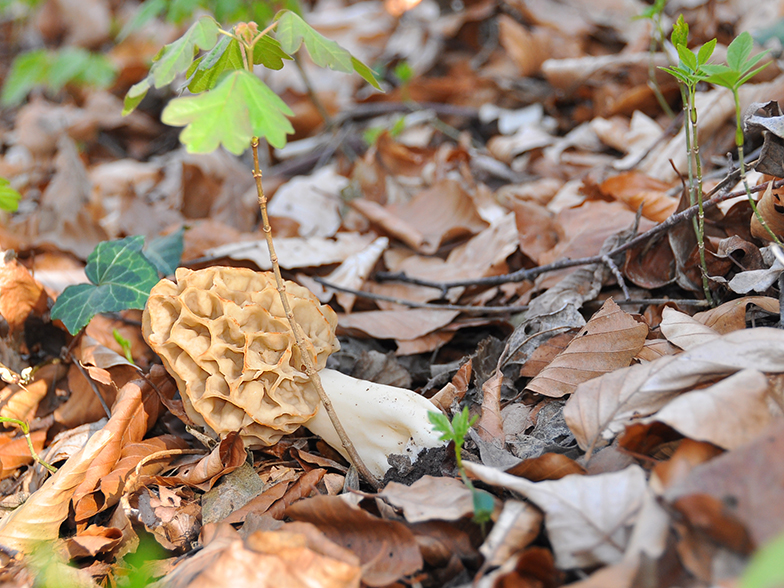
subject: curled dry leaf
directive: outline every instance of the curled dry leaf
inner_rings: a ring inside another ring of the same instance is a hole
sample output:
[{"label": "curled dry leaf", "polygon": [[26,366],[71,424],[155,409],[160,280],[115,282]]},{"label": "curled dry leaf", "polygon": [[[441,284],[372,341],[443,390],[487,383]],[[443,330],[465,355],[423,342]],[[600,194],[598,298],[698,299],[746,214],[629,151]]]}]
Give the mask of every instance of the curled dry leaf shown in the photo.
[{"label": "curled dry leaf", "polygon": [[11,335],[23,328],[25,322],[31,313],[40,316],[47,311],[47,302],[48,298],[42,286],[30,275],[29,271],[16,260],[13,251],[6,251],[0,261],[0,315],[8,324]]},{"label": "curled dry leaf", "polygon": [[349,549],[358,556],[363,567],[362,581],[369,586],[385,586],[394,582],[421,569],[423,562],[415,537],[405,525],[396,521],[387,521],[377,518],[337,497],[320,496],[295,503],[286,510],[286,515],[296,521],[310,522],[320,529],[331,541]]},{"label": "curled dry leaf", "polygon": [[645,472],[638,465],[631,466],[622,471],[592,476],[568,476],[560,480],[534,483],[479,464],[464,462],[468,472],[487,483],[506,488],[522,494],[544,511],[546,529],[555,554],[557,568],[564,569],[616,563],[622,560],[628,536],[627,527],[633,524],[642,505],[647,484]]},{"label": "curled dry leaf", "polygon": [[[784,202],[782,202],[782,197],[781,190],[774,191],[772,187],[773,183],[769,182],[765,191],[757,204],[757,209],[767,226],[775,235],[781,239],[784,235]],[[752,236],[767,242],[772,242],[773,238],[763,226],[758,219],[756,215],[752,215],[750,228]]]},{"label": "curled dry leaf", "polygon": [[608,299],[602,307],[587,323],[561,353],[528,384],[527,389],[549,397],[560,397],[573,393],[579,384],[628,365],[641,349],[648,333],[647,326],[634,320],[631,316],[623,311],[612,299]]},{"label": "curled dry leaf", "polygon": [[92,436],[82,450],[74,455],[40,488],[20,507],[7,515],[0,522],[0,544],[8,548],[21,551],[28,551],[41,541],[52,541],[58,537],[61,524],[67,518],[72,497],[77,487],[82,483],[94,460],[111,440],[114,434],[110,430],[102,429]]},{"label": "curled dry leaf", "polygon": [[661,330],[669,342],[683,349],[687,350],[708,342],[718,337],[719,333],[707,326],[686,314],[673,309],[669,307],[665,307],[662,312],[662,321],[660,325]]},{"label": "curled dry leaf", "polygon": [[220,477],[237,469],[245,462],[247,456],[241,436],[234,432],[229,434],[219,442],[211,452],[195,463],[189,464],[181,468],[175,476],[156,476],[155,481],[160,484],[173,486],[180,485],[186,485],[205,491],[210,490]]},{"label": "curled dry leaf", "polygon": [[695,314],[693,318],[721,334],[725,334],[729,332],[746,328],[746,314],[750,304],[756,305],[771,313],[779,313],[780,305],[778,299],[762,296],[747,296],[738,299],[729,301],[715,308]]},{"label": "curled dry leaf", "polygon": [[610,439],[634,419],[655,413],[680,392],[708,378],[728,374],[745,369],[756,369],[764,372],[779,373],[784,372],[784,332],[769,327],[732,332],[676,356],[667,356],[649,363],[618,370],[580,385],[564,407],[564,417],[580,446],[586,450],[597,447],[601,440]]},{"label": "curled dry leaf", "polygon": [[752,369],[747,369],[739,372],[710,387],[688,392],[674,399],[657,413],[643,422],[657,421],[667,424],[677,430],[685,436],[698,441],[706,441],[725,449],[733,449],[755,439],[773,418],[766,402],[767,397],[768,381],[762,373]]}]

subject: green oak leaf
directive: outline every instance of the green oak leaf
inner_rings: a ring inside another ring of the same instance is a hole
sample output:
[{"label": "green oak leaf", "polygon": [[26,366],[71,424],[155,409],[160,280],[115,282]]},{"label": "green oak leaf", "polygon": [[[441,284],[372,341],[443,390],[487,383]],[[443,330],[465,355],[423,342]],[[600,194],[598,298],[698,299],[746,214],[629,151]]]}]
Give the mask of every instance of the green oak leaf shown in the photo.
[{"label": "green oak leaf", "polygon": [[186,126],[179,138],[190,153],[205,153],[213,151],[221,143],[229,152],[239,155],[248,148],[252,136],[265,137],[272,146],[280,148],[286,144],[286,135],[295,132],[285,115],[293,116],[293,112],[275,93],[253,74],[244,70],[237,70],[227,74],[212,91],[192,97],[177,98],[169,102],[161,116],[163,123],[173,126]]},{"label": "green oak leaf", "polygon": [[9,181],[3,178],[0,178],[0,210],[6,210],[4,211],[14,212],[18,209],[18,205],[21,198],[20,193],[11,187]]},{"label": "green oak leaf", "polygon": [[184,227],[180,227],[177,231],[167,235],[153,239],[146,245],[142,253],[155,266],[159,273],[165,276],[173,274],[179,265],[184,247]]},{"label": "green oak leaf", "polygon": [[166,45],[153,65],[150,72],[153,79],[153,84],[156,88],[160,88],[172,82],[178,74],[187,70],[194,58],[194,53],[196,49],[210,50],[216,44],[219,30],[218,24],[212,17],[203,16],[192,25],[182,37],[170,44]]},{"label": "green oak leaf", "polygon": [[312,60],[316,65],[351,74],[354,70],[351,54],[336,42],[328,39],[316,31],[294,12],[284,11],[277,19],[276,37],[284,51],[290,55],[296,53],[304,43]]},{"label": "green oak leaf", "polygon": [[156,268],[141,252],[144,240],[141,235],[118,240],[99,243],[87,260],[85,272],[91,284],[81,284],[67,287],[58,298],[50,313],[53,320],[60,319],[71,334],[76,334],[98,313],[143,308],[149,296],[149,292],[159,279]]}]

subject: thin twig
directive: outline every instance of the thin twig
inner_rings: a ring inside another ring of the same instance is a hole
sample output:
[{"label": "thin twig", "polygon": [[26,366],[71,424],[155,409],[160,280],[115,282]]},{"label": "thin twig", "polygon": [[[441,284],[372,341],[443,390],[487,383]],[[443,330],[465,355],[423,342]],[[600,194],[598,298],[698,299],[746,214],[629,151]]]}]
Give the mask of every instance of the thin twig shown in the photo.
[{"label": "thin twig", "polygon": [[[528,269],[519,270],[513,273],[470,280],[462,280],[450,282],[436,282],[410,277],[401,272],[396,273],[380,272],[375,275],[376,279],[380,281],[397,281],[434,288],[440,291],[445,295],[448,290],[456,287],[477,286],[488,286],[532,280],[541,274],[557,270],[585,265],[603,263],[602,254],[589,257],[574,259],[563,259],[549,264]],[[606,253],[609,257],[613,257],[645,242],[658,235],[666,232],[676,225],[684,221],[690,220],[698,214],[699,206],[694,205],[678,213],[672,215],[664,221],[625,243]],[[744,190],[720,194],[711,198],[703,203],[703,210],[717,206],[720,202],[747,194]],[[759,192],[767,188],[768,182],[749,189],[753,193]],[[773,189],[784,187],[784,180],[773,181]]]},{"label": "thin twig", "polygon": [[267,209],[267,200],[262,187],[262,175],[259,165],[258,152],[259,138],[253,137],[251,143],[254,163],[253,174],[256,185],[259,204],[262,217],[263,229],[281,302],[290,325],[307,375],[318,393],[322,403],[352,463],[357,469],[361,476],[377,490],[381,487],[380,483],[370,472],[362,460],[339,420],[330,399],[324,389],[318,372],[311,356],[312,344],[295,318],[290,306],[281,274],[277,256],[274,247]]}]

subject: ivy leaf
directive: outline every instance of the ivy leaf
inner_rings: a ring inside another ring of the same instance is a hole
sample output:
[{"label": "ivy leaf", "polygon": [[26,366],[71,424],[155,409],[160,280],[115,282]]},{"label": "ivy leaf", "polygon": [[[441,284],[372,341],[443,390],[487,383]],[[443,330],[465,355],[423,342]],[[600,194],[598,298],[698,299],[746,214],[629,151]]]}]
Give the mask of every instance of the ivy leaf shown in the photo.
[{"label": "ivy leaf", "polygon": [[236,70],[226,75],[212,91],[193,97],[176,98],[168,103],[161,116],[163,123],[173,126],[186,126],[179,138],[190,153],[205,153],[213,151],[221,142],[229,152],[239,155],[248,147],[252,136],[265,137],[272,146],[280,148],[286,144],[286,134],[293,134],[293,128],[285,115],[293,116],[293,112],[279,97],[254,75],[244,70]]},{"label": "ivy leaf", "polygon": [[39,50],[19,55],[13,62],[9,73],[4,83],[0,102],[4,106],[16,106],[21,104],[31,90],[38,85],[45,82],[49,71],[49,58],[46,50]]},{"label": "ivy leaf", "polygon": [[156,268],[159,273],[164,276],[173,274],[179,265],[184,247],[184,227],[180,227],[178,230],[168,235],[156,238],[150,241],[143,250],[143,254]]},{"label": "ivy leaf", "polygon": [[18,209],[18,205],[22,195],[11,187],[9,181],[3,178],[0,178],[0,210],[4,210],[10,212],[14,212]]},{"label": "ivy leaf", "polygon": [[130,309],[143,309],[151,289],[158,281],[158,274],[154,266],[141,252],[144,239],[141,235],[123,239],[99,243],[87,260],[85,272],[91,283],[68,286],[58,298],[51,312],[52,319],[60,319],[71,334],[75,334],[87,325],[95,314]]},{"label": "ivy leaf", "polygon": [[336,42],[328,39],[309,26],[303,19],[293,12],[285,10],[278,18],[278,25],[276,31],[276,37],[284,51],[290,55],[296,53],[304,43],[312,60],[316,65],[351,74],[354,70],[351,54]]},{"label": "ivy leaf", "polygon": [[218,29],[218,23],[211,17],[203,16],[192,25],[181,38],[165,46],[159,57],[153,65],[150,72],[153,79],[153,84],[156,88],[160,88],[172,82],[178,74],[187,70],[194,58],[194,52],[198,49],[210,49],[217,43]]}]

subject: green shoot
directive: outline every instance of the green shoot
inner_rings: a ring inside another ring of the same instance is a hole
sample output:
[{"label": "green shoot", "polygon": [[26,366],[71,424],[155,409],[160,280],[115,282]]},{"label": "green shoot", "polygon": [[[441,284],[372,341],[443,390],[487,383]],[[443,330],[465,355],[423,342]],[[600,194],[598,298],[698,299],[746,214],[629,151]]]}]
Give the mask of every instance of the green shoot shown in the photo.
[{"label": "green shoot", "polygon": [[0,423],[10,423],[20,428],[25,438],[31,455],[35,461],[52,473],[56,473],[58,469],[42,460],[34,448],[28,423],[20,420],[8,417],[0,417]]},{"label": "green shoot", "polygon": [[123,352],[124,357],[126,358],[129,363],[135,365],[132,355],[131,350],[131,343],[125,338],[121,335],[119,331],[115,328],[112,332],[113,336],[115,340],[120,346]]},{"label": "green shoot", "polygon": [[494,508],[494,499],[489,493],[476,489],[468,477],[462,462],[462,451],[466,436],[470,428],[477,420],[478,416],[469,419],[468,407],[464,407],[462,411],[454,415],[451,422],[443,413],[434,411],[427,414],[435,430],[441,433],[441,440],[450,441],[454,443],[456,462],[461,478],[466,486],[472,492],[474,511],[474,521],[481,524],[489,521]]},{"label": "green shoot", "polygon": [[689,27],[681,14],[673,28],[671,40],[679,55],[679,65],[663,68],[680,82],[685,119],[684,129],[688,154],[688,181],[690,205],[699,204],[698,217],[692,221],[697,239],[701,267],[703,291],[707,302],[713,303],[708,280],[708,273],[705,259],[703,193],[702,184],[702,168],[699,150],[697,119],[697,111],[695,101],[697,84],[706,79],[709,75],[704,69],[715,48],[716,40],[714,39],[703,45],[696,53],[687,48]]},{"label": "green shoot", "polygon": [[769,63],[756,67],[759,62],[769,51],[764,51],[752,57],[753,40],[751,35],[745,31],[732,41],[727,50],[727,65],[713,64],[707,64],[703,67],[703,71],[709,74],[705,81],[732,90],[735,105],[736,119],[736,127],[735,140],[738,153],[741,178],[752,209],[757,219],[776,243],[782,244],[769,227],[759,212],[750,190],[747,179],[744,158],[744,135],[741,120],[741,111],[739,95],[739,88],[770,64]]}]

